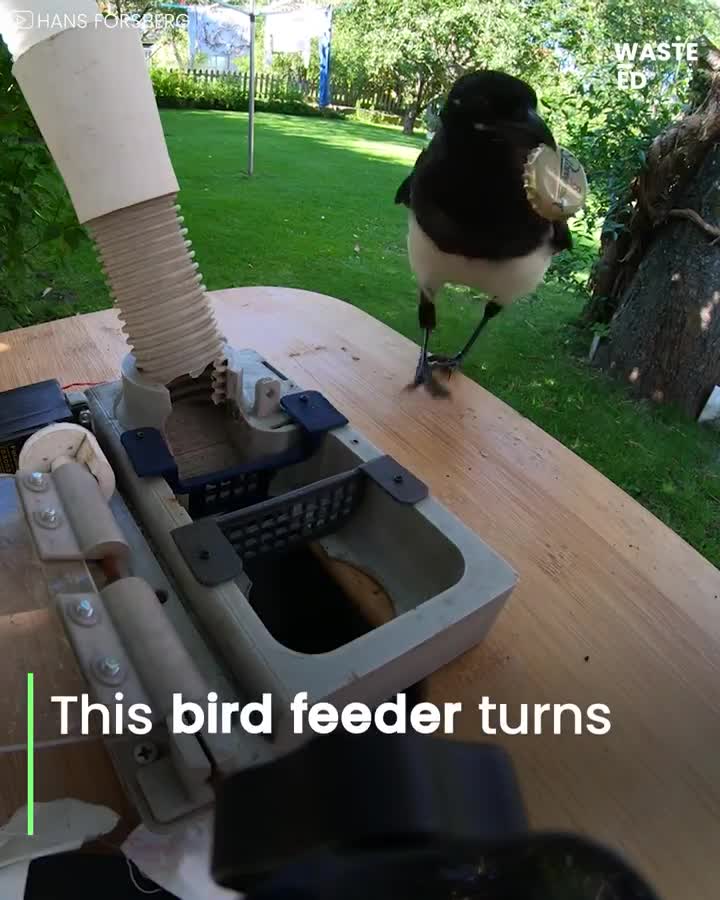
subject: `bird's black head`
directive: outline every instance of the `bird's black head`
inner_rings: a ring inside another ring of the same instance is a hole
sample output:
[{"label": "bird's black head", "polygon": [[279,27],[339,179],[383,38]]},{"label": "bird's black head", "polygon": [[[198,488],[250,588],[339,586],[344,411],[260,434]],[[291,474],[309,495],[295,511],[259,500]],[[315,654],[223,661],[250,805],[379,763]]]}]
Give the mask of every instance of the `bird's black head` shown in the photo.
[{"label": "bird's black head", "polygon": [[440,114],[441,119],[448,132],[485,134],[492,139],[509,141],[515,145],[526,146],[530,149],[540,144],[545,144],[555,149],[556,143],[547,125],[537,112],[537,97],[533,89],[523,81],[500,71],[484,70],[464,75],[456,81]]}]

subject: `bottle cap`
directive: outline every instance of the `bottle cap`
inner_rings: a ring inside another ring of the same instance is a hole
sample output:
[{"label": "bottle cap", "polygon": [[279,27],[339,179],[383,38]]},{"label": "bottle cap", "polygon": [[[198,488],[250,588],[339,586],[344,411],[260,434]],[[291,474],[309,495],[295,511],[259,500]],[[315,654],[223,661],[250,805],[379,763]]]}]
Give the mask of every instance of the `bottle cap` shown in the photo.
[{"label": "bottle cap", "polygon": [[524,185],[529,202],[538,214],[551,221],[568,219],[577,213],[584,204],[587,192],[587,179],[582,165],[569,151],[560,147],[556,150],[546,145],[540,145],[531,151],[527,159],[524,170]]}]

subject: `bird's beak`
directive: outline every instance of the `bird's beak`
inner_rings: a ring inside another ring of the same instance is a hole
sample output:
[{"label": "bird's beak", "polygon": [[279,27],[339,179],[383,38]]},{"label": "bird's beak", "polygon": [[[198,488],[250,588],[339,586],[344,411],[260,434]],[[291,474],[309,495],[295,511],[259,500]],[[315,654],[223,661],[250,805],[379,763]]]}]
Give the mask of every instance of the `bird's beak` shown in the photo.
[{"label": "bird's beak", "polygon": [[544,144],[554,149],[558,149],[555,140],[548,126],[541,116],[534,109],[529,109],[526,119],[522,121],[515,120],[498,123],[494,129],[505,135],[509,139],[521,139],[528,142],[533,146]]}]

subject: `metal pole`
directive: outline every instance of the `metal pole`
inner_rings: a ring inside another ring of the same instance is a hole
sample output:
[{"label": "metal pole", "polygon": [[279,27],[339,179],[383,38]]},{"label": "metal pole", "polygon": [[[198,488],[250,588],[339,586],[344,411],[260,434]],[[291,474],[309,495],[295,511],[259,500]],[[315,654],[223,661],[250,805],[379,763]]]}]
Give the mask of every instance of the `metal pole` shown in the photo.
[{"label": "metal pole", "polygon": [[254,128],[255,84],[255,37],[256,25],[255,0],[252,0],[250,15],[250,33],[249,86],[248,111],[248,175],[252,176],[254,172]]}]

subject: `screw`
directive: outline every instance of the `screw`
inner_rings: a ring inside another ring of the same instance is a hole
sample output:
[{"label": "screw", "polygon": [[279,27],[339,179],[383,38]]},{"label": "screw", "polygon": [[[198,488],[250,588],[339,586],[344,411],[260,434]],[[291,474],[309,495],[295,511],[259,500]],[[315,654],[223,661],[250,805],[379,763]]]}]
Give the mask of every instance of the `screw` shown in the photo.
[{"label": "screw", "polygon": [[47,479],[44,473],[37,471],[33,471],[26,476],[25,481],[26,486],[32,490],[38,492],[44,491],[47,487]]},{"label": "screw", "polygon": [[80,425],[84,427],[89,428],[92,422],[92,417],[90,411],[86,409],[84,409],[79,412],[78,417],[78,421]]},{"label": "screw", "polygon": [[396,474],[393,478],[394,483],[399,484],[403,483],[403,476],[400,474]]},{"label": "screw", "polygon": [[158,757],[158,751],[157,747],[154,743],[147,741],[149,742],[138,743],[133,749],[133,757],[138,765],[147,765],[155,761]]},{"label": "screw", "polygon": [[308,403],[308,397],[304,394],[300,394],[298,400],[302,403]]},{"label": "screw", "polygon": [[47,508],[35,513],[35,518],[39,525],[46,528],[51,529],[57,528],[61,524],[62,518],[58,511],[53,508]]}]

